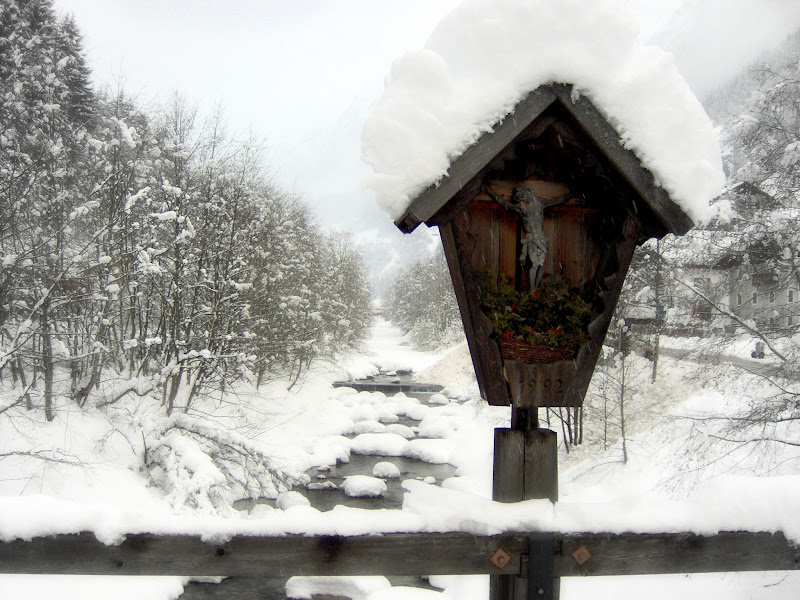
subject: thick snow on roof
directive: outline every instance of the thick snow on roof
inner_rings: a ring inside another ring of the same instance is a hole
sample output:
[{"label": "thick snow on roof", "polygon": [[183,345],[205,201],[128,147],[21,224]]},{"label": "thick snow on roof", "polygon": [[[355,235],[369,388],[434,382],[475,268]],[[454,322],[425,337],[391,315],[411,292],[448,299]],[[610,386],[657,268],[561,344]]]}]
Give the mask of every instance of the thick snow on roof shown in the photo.
[{"label": "thick snow on roof", "polygon": [[412,51],[394,61],[382,96],[366,121],[362,134],[362,157],[375,171],[363,183],[377,192],[379,205],[396,220],[402,216],[409,204],[427,186],[444,178],[452,161],[501,121],[527,93],[547,83],[572,83],[578,93],[586,95],[617,130],[625,146],[632,150],[685,212],[696,221],[705,218],[709,201],[721,191],[724,181],[717,137],[709,118],[675,66],[672,57],[661,49],[637,45],[638,26],[617,0],[466,0],[437,26],[423,50]]}]

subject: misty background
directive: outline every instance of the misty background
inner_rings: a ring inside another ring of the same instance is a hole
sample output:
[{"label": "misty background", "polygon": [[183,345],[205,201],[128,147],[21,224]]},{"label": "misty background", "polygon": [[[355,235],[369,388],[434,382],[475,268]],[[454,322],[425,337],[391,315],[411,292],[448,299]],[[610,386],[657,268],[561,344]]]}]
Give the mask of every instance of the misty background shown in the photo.
[{"label": "misty background", "polygon": [[[278,185],[308,200],[323,227],[353,231],[355,243],[364,255],[376,293],[380,294],[403,266],[430,252],[438,243],[435,231],[420,231],[404,237],[374,204],[372,192],[361,190],[361,178],[370,171],[360,160],[360,133],[365,118],[380,95],[392,61],[405,52],[423,46],[434,26],[459,0],[440,0],[311,2],[295,3],[252,0],[174,0],[170,2],[113,0],[55,0],[56,9],[74,15],[85,37],[85,46],[96,87],[122,87],[145,105],[179,93],[207,114],[221,106],[232,131],[251,131],[267,141],[269,166]],[[701,101],[762,54],[775,47],[800,26],[800,4],[795,0],[627,0],[623,2],[640,24],[642,42],[656,44],[672,53],[684,76]]]}]

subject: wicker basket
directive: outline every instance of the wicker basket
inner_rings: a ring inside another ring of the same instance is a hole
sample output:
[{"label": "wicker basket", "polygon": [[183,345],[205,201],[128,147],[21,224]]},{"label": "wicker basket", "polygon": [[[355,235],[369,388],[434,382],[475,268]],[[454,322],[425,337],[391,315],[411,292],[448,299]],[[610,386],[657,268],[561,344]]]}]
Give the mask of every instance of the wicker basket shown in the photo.
[{"label": "wicker basket", "polygon": [[498,339],[502,358],[520,360],[527,363],[546,363],[573,359],[578,351],[574,348],[568,348],[537,344],[532,344],[518,340],[510,339]]}]

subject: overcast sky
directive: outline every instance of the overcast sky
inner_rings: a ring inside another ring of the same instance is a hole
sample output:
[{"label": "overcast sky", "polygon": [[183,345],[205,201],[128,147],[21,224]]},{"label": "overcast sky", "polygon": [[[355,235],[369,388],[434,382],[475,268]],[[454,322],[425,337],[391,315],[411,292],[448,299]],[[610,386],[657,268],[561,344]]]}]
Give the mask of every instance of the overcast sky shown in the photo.
[{"label": "overcast sky", "polygon": [[[281,186],[309,198],[324,224],[364,227],[378,217],[369,194],[360,192],[360,180],[368,170],[360,161],[360,128],[371,104],[378,98],[392,60],[405,51],[423,46],[434,25],[460,0],[54,0],[58,10],[73,13],[82,32],[97,86],[122,82],[124,89],[145,101],[179,91],[205,111],[220,101],[234,130],[251,130],[267,139],[272,164]],[[642,25],[642,39],[655,41],[674,53],[679,66],[696,93],[704,94],[800,26],[800,0],[625,0]]]}]

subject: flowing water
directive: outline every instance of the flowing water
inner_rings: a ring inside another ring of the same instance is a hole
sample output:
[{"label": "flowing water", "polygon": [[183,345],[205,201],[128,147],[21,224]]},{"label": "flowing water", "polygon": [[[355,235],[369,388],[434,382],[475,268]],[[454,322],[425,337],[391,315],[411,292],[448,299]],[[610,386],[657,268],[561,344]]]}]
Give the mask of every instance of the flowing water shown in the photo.
[{"label": "flowing water", "polygon": [[[455,475],[456,468],[448,464],[433,464],[411,458],[375,455],[363,455],[352,453],[348,463],[339,463],[327,470],[310,469],[307,473],[313,483],[331,482],[336,485],[336,489],[306,489],[301,491],[309,500],[312,506],[325,512],[338,505],[362,508],[401,508],[403,497],[402,481],[409,479],[417,479],[434,478],[439,485],[444,479]],[[377,462],[391,462],[400,470],[400,477],[385,479],[387,490],[381,497],[348,497],[340,487],[345,477],[353,475],[373,476],[373,468]],[[403,382],[405,395],[419,399],[426,406],[433,392],[411,391],[415,388]],[[415,429],[419,425],[419,421],[400,416],[399,424]],[[381,391],[388,394],[392,392],[381,382],[376,382],[381,386],[371,391]],[[345,437],[354,438],[356,434],[351,434]]]},{"label": "flowing water", "polygon": [[[455,475],[456,468],[449,464],[434,464],[411,458],[376,455],[364,455],[352,453],[349,462],[337,464],[329,467],[313,468],[307,471],[311,488],[295,488],[307,498],[313,507],[325,512],[339,505],[368,509],[401,508],[404,494],[401,483],[405,480],[433,478],[437,486],[445,479]],[[441,386],[411,383],[410,377],[401,375],[383,375],[371,380],[341,383],[363,391],[382,391],[389,398],[396,393],[402,391],[408,396],[416,398],[428,406],[430,398]],[[400,477],[384,479],[388,489],[379,497],[350,497],[340,488],[346,476],[359,475],[373,476],[373,466],[379,462],[391,462],[400,470]],[[234,509],[249,510],[256,504],[276,505],[274,500],[261,498],[240,500],[234,503]],[[401,415],[398,422],[415,431],[420,422]],[[349,439],[355,438],[357,434],[348,434]]]}]

